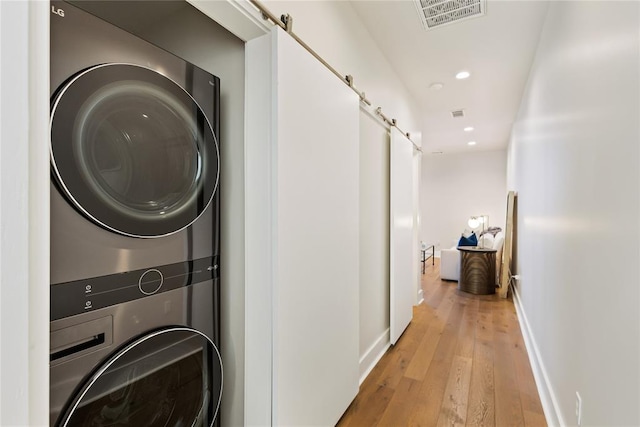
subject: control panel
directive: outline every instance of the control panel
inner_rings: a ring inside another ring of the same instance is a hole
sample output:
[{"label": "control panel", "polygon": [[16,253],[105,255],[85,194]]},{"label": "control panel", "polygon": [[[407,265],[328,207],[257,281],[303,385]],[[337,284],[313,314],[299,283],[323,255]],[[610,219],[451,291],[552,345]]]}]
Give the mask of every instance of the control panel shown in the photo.
[{"label": "control panel", "polygon": [[218,257],[208,257],[195,260],[98,277],[51,285],[51,321],[145,297],[201,282],[214,279],[219,277]]}]

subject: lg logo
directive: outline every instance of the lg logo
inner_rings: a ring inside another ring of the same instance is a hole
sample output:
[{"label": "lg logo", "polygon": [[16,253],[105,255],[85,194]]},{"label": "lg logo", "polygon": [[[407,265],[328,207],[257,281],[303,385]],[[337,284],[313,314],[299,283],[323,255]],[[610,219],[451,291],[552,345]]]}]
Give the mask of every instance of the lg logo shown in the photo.
[{"label": "lg logo", "polygon": [[52,13],[57,15],[61,17],[64,17],[64,10],[59,8],[56,8],[53,4],[51,7],[51,11]]}]

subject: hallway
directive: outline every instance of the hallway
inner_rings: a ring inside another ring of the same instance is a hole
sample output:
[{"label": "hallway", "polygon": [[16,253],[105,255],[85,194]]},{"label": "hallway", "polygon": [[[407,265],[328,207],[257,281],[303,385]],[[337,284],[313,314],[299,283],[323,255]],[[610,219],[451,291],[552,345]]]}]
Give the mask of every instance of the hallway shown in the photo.
[{"label": "hallway", "polygon": [[422,280],[425,302],[414,308],[414,319],[396,345],[386,353],[361,386],[359,393],[339,422],[337,426],[454,426],[547,426],[511,296],[505,301],[496,295],[478,296],[457,291],[457,282],[440,281],[438,258],[434,266],[428,265]]}]

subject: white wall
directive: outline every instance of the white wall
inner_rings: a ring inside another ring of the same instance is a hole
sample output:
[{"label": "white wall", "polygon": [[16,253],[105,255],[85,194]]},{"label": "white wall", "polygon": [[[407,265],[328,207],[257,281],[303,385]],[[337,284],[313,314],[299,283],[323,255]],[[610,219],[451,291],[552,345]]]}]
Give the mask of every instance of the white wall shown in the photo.
[{"label": "white wall", "polygon": [[468,228],[467,221],[471,215],[489,215],[489,225],[504,228],[506,215],[506,151],[480,151],[468,153],[458,153],[423,156],[421,191],[421,228],[420,239],[429,244],[437,244],[436,249],[449,248],[458,240],[464,229]]},{"label": "white wall", "polygon": [[246,42],[246,90],[247,98],[245,114],[247,124],[245,139],[245,252],[246,256],[245,283],[245,351],[244,424],[250,426],[270,425],[273,418],[273,372],[273,284],[276,275],[275,262],[276,255],[272,249],[275,231],[273,226],[276,214],[274,183],[275,177],[273,161],[276,152],[273,142],[275,129],[272,109],[275,90],[273,82],[276,69],[273,63],[275,44],[271,33]]},{"label": "white wall", "polygon": [[49,384],[48,380],[49,360],[49,165],[48,140],[49,94],[49,13],[48,2],[0,2],[0,300],[0,425],[46,425],[48,421]]},{"label": "white wall", "polygon": [[529,349],[548,418],[555,424],[575,425],[575,392],[582,395],[582,426],[640,426],[640,317],[639,313],[640,289],[638,283],[640,196],[639,150],[640,84],[640,3],[603,1],[599,2],[552,2],[548,14],[510,145],[509,188],[518,191],[518,264],[516,268],[522,279],[517,289],[530,341]]}]

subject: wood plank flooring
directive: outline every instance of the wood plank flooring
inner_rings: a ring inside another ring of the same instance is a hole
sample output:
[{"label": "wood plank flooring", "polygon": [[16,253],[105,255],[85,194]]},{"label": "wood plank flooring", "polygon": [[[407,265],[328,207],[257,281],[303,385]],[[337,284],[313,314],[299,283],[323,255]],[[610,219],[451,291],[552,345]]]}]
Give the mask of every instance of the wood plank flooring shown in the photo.
[{"label": "wood plank flooring", "polygon": [[422,426],[426,427],[455,426],[546,426],[545,419],[511,297],[503,300],[497,295],[472,295],[457,290],[457,282],[440,281],[438,258],[434,267],[428,264],[422,279],[425,302],[414,308],[414,318],[396,345],[388,351],[362,384],[359,393],[338,423],[338,427],[383,426]]}]

